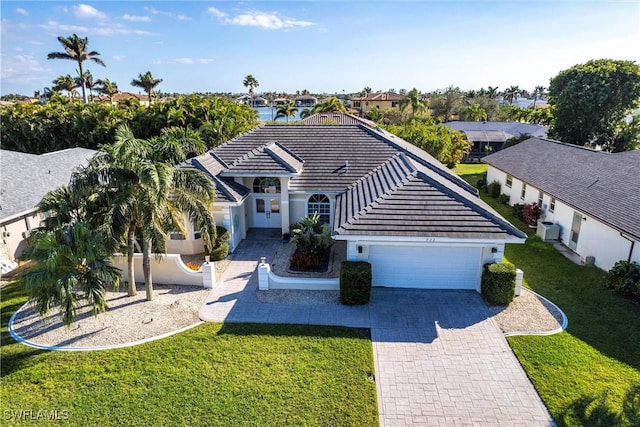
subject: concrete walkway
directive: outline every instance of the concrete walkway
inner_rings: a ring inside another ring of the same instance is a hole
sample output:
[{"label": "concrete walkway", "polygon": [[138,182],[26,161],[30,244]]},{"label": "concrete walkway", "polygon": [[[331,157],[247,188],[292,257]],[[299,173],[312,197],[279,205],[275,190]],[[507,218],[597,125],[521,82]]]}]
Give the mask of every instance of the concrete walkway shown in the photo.
[{"label": "concrete walkway", "polygon": [[382,426],[475,426],[552,426],[553,421],[499,329],[489,316],[488,310],[479,295],[475,292],[384,289],[374,288],[369,306],[264,304],[257,301],[257,265],[262,255],[271,261],[280,242],[273,239],[263,239],[259,236],[241,243],[231,264],[200,310],[200,318],[209,321],[320,324],[371,328],[380,419]]}]

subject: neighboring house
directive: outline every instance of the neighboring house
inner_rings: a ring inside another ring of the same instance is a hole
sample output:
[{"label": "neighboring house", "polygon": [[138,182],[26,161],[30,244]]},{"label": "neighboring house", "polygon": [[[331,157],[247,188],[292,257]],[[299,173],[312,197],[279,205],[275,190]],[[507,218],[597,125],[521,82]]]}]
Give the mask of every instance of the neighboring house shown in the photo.
[{"label": "neighboring house", "polygon": [[494,152],[500,151],[507,140],[526,134],[535,137],[546,138],[547,134],[548,128],[539,125],[517,122],[494,122],[454,121],[443,123],[443,125],[451,129],[461,131],[465,134],[467,140],[473,143],[473,147],[465,159],[467,161],[476,160]]},{"label": "neighboring house", "polygon": [[0,150],[0,252],[0,258],[13,260],[21,254],[26,247],[25,238],[30,230],[38,228],[43,218],[37,211],[36,206],[47,192],[69,183],[72,173],[76,168],[87,164],[96,151],[82,148],[72,148],[55,152],[39,155],[30,154],[5,150]]},{"label": "neighboring house", "polygon": [[289,99],[285,98],[275,98],[273,101],[273,105],[278,106],[287,105],[290,101]]},{"label": "neighboring house", "polygon": [[488,165],[487,182],[498,181],[501,185],[501,192],[510,196],[510,204],[538,202],[542,208],[542,221],[558,224],[560,228],[560,241],[584,259],[594,257],[595,266],[608,270],[619,260],[640,261],[640,175],[637,170],[640,163],[640,151],[609,153],[540,138],[532,138],[482,159]]},{"label": "neighboring house", "polygon": [[126,100],[133,99],[138,101],[141,105],[145,106],[149,106],[149,100],[147,95],[137,94],[129,92],[120,92],[113,95],[111,99],[107,96],[94,96],[94,101],[105,103],[103,102],[111,103],[111,105],[116,105],[121,102]]},{"label": "neighboring house", "polygon": [[[215,220],[230,231],[230,246],[235,249],[250,228],[278,228],[283,234],[289,232],[290,225],[315,212],[331,227],[335,239],[347,241],[347,259],[368,261],[372,263],[374,285],[379,286],[479,290],[482,264],[501,260],[506,242],[523,243],[526,236],[480,200],[475,189],[425,152],[385,131],[360,125],[263,125],[179,166],[203,170],[216,184]],[[171,252],[193,253],[202,250],[202,243],[192,226],[189,235],[169,242]]]},{"label": "neighboring house", "polygon": [[316,113],[299,121],[300,124],[312,125],[317,124],[329,124],[352,125],[362,124],[374,128],[378,127],[375,122],[346,113],[336,112],[332,112],[328,113]]},{"label": "neighboring house", "polygon": [[308,108],[314,106],[318,103],[318,99],[315,97],[311,95],[303,95],[296,97],[294,101],[296,107]]},{"label": "neighboring house", "polygon": [[363,113],[368,113],[371,109],[376,108],[383,110],[391,108],[397,108],[400,102],[405,96],[392,92],[383,92],[379,93],[369,93],[362,97],[352,98],[352,107]]}]

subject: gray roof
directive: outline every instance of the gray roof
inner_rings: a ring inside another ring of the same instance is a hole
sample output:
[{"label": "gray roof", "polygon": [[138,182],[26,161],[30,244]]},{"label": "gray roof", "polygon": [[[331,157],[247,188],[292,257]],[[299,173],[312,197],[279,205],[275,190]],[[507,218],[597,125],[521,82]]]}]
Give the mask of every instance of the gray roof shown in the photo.
[{"label": "gray roof", "polygon": [[511,138],[525,134],[529,134],[533,137],[540,137],[545,138],[547,135],[548,128],[539,125],[517,122],[492,122],[486,121],[482,122],[466,121],[453,121],[442,124],[451,129],[464,132],[470,141],[503,142]]},{"label": "gray roof", "polygon": [[76,168],[86,165],[89,159],[95,155],[96,151],[82,148],[71,148],[55,152],[39,155],[4,150],[0,150],[0,220],[4,220],[33,210],[45,194],[61,186],[69,183],[72,173]]},{"label": "gray roof", "polygon": [[480,200],[476,190],[427,153],[407,142],[381,129],[372,129],[362,125],[263,125],[232,140],[203,155],[187,161],[192,166],[207,170],[209,175],[219,179],[236,175],[273,176],[272,174],[290,176],[289,190],[293,192],[320,192],[337,194],[334,227],[335,234],[346,235],[419,236],[511,240],[522,239],[526,237]]},{"label": "gray roof", "polygon": [[640,151],[617,153],[603,152],[541,138],[531,138],[521,143],[483,158],[482,161],[513,176],[566,203],[578,210],[602,221],[619,230],[640,239],[640,176],[638,172],[640,164]]},{"label": "gray roof", "polygon": [[179,167],[188,168],[194,168],[202,171],[208,175],[213,181],[215,186],[215,202],[228,202],[237,203],[242,201],[250,194],[250,190],[241,184],[234,181],[233,179],[220,176],[220,173],[229,166],[211,151],[200,156],[188,160],[179,165]]}]

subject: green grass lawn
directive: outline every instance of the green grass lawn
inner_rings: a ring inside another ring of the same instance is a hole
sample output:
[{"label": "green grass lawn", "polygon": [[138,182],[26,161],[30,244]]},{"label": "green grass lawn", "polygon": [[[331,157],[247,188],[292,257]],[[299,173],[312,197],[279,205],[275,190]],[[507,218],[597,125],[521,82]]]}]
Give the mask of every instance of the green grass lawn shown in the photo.
[{"label": "green grass lawn", "polygon": [[[222,426],[333,425],[378,426],[375,383],[368,378],[374,371],[371,341],[362,332],[346,328],[281,325],[232,324],[207,323],[173,337],[131,348],[94,352],[50,352],[33,349],[14,342],[7,333],[8,317],[27,299],[17,285],[8,285],[2,292],[2,338],[0,405],[4,423],[12,410],[51,411],[67,411],[69,419],[64,425],[145,426],[169,425],[173,426],[218,425]],[[28,420],[24,424],[41,425]]]},{"label": "green grass lawn", "polygon": [[[524,271],[525,285],[559,305],[569,318],[569,326],[566,332],[548,337],[509,337],[508,341],[558,424],[562,426],[640,426],[640,307],[606,289],[604,285],[604,272],[596,267],[574,265],[547,243],[531,236],[524,245],[507,245],[504,257]],[[459,165],[456,172],[472,184],[486,172],[486,165]],[[514,224],[531,235],[532,231],[513,218],[510,208],[483,194],[483,199]]]}]

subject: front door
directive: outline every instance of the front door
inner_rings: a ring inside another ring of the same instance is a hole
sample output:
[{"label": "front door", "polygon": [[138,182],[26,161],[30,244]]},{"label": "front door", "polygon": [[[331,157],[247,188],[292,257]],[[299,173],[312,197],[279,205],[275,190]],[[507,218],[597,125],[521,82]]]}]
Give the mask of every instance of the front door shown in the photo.
[{"label": "front door", "polygon": [[281,227],[280,201],[280,196],[270,195],[255,195],[254,199],[253,226],[257,228],[277,228]]},{"label": "front door", "polygon": [[569,248],[575,251],[577,248],[581,225],[583,220],[582,214],[578,213],[579,212],[574,212],[572,225],[570,233],[569,243],[568,244]]}]

